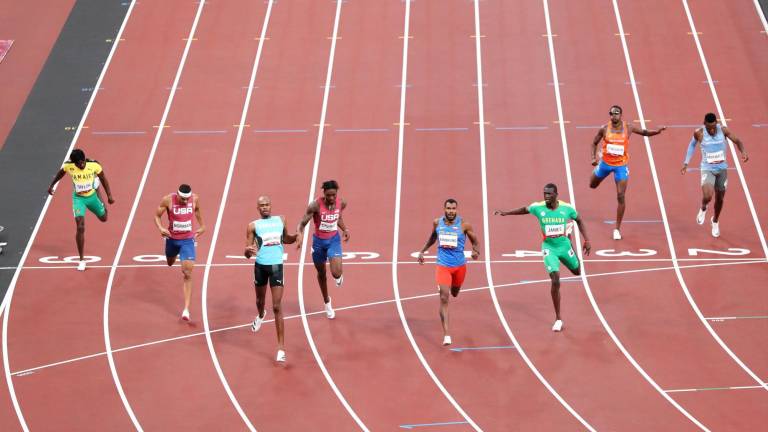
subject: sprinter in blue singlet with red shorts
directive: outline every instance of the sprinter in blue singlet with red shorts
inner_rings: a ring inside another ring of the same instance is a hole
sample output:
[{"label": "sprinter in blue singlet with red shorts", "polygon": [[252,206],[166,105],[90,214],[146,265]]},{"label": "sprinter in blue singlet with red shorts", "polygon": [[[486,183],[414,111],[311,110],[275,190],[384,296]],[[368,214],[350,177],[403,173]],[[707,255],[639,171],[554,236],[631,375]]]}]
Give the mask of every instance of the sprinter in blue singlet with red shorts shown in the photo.
[{"label": "sprinter in blue singlet with red shorts", "polygon": [[444,216],[434,220],[432,232],[425,245],[418,254],[418,264],[424,264],[424,254],[434,243],[438,241],[436,275],[436,280],[440,293],[440,316],[444,334],[443,345],[450,345],[452,341],[449,332],[449,315],[448,311],[449,293],[454,297],[458,296],[466,274],[466,258],[464,254],[464,247],[467,236],[472,244],[472,258],[476,260],[479,256],[479,242],[473,231],[473,227],[457,214],[457,200],[448,198],[444,203]]}]

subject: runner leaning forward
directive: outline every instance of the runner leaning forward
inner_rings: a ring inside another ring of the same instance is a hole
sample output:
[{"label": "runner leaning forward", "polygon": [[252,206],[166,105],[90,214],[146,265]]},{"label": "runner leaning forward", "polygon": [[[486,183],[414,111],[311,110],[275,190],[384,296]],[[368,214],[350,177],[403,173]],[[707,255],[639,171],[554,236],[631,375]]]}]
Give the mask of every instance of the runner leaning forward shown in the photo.
[{"label": "runner leaning forward", "polygon": [[585,228],[579,215],[575,208],[568,203],[558,200],[557,186],[551,183],[544,186],[544,201],[535,202],[528,206],[506,211],[496,210],[493,214],[502,216],[532,214],[538,219],[543,236],[542,249],[544,256],[544,263],[551,280],[551,295],[555,311],[556,317],[552,330],[558,332],[562,330],[563,324],[560,313],[560,275],[559,270],[561,261],[574,275],[581,275],[580,262],[573,249],[567,233],[567,226],[570,220],[575,221],[584,237],[583,251],[585,255],[589,255],[591,248]]},{"label": "runner leaning forward", "polygon": [[108,214],[107,209],[100,198],[97,190],[100,183],[104,185],[109,205],[115,202],[112,196],[108,181],[101,165],[95,160],[86,159],[84,151],[80,149],[74,149],[70,154],[70,158],[57,173],[49,187],[48,193],[53,196],[55,184],[67,173],[71,176],[73,184],[73,212],[76,224],[76,241],[79,257],[77,270],[84,271],[87,265],[84,259],[84,248],[85,214],[87,209],[96,215],[101,222],[106,222]]},{"label": "runner leaning forward", "polygon": [[254,279],[256,295],[256,303],[258,313],[251,326],[252,331],[257,332],[260,328],[266,316],[265,303],[267,283],[269,283],[272,295],[272,305],[277,333],[278,347],[276,362],[285,362],[286,358],[284,342],[284,323],[281,302],[284,290],[283,263],[283,244],[290,244],[296,242],[297,236],[287,234],[285,216],[271,216],[271,199],[267,196],[259,196],[258,201],[258,207],[261,218],[253,221],[247,226],[245,257],[250,258],[256,254],[256,262],[254,266]]}]

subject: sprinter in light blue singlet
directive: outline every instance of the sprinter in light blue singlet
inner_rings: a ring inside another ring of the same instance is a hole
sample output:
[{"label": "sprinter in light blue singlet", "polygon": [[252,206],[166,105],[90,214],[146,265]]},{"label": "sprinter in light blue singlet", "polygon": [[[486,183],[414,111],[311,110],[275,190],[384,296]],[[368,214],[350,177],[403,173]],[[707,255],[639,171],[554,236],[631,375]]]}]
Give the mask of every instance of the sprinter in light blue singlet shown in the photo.
[{"label": "sprinter in light blue singlet", "polygon": [[290,244],[296,242],[296,235],[288,235],[286,228],[286,222],[284,216],[271,216],[271,199],[266,196],[260,196],[258,200],[258,206],[261,218],[253,221],[248,225],[246,239],[245,257],[250,258],[256,254],[256,262],[254,268],[254,281],[256,293],[258,313],[251,326],[253,332],[258,332],[266,316],[265,302],[267,283],[269,282],[272,294],[272,301],[278,341],[278,349],[276,361],[281,363],[286,361],[286,357],[284,345],[284,331],[283,314],[281,304],[284,286],[283,281],[283,244]]},{"label": "sprinter in light blue singlet", "polygon": [[703,127],[695,131],[688,147],[681,174],[685,174],[688,170],[688,165],[693,155],[697,144],[701,144],[701,162],[700,166],[702,193],[703,193],[702,202],[696,218],[698,225],[704,224],[708,204],[714,195],[715,200],[714,209],[714,215],[711,220],[711,232],[713,237],[719,237],[720,233],[719,226],[719,219],[722,209],[725,192],[727,188],[727,173],[728,165],[727,161],[728,145],[726,138],[730,139],[737,147],[741,154],[742,161],[746,163],[749,160],[743,144],[727,127],[718,124],[716,115],[712,113],[706,113]]}]

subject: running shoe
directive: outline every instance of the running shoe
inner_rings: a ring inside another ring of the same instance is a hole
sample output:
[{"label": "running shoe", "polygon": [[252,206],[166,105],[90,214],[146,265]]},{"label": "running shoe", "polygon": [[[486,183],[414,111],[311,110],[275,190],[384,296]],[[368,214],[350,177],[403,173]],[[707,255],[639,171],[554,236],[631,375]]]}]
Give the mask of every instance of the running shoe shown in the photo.
[{"label": "running shoe", "polygon": [[711,218],[711,232],[712,236],[716,238],[720,236],[719,223],[720,222],[714,222],[713,218],[712,220]]},{"label": "running shoe", "polygon": [[257,316],[252,323],[251,328],[252,332],[258,332],[266,316],[266,309],[264,312],[264,316]]},{"label": "running shoe", "polygon": [[621,240],[622,238],[622,236],[619,230],[618,229],[614,229],[613,232],[613,239],[616,240]]},{"label": "running shoe", "polygon": [[279,362],[283,363],[286,362],[286,355],[285,351],[281,350],[278,350],[277,353],[276,357],[276,361]]},{"label": "running shoe", "polygon": [[325,311],[328,318],[329,319],[334,319],[335,317],[335,312],[333,308],[332,309],[331,300],[329,296],[329,300],[325,305]]},{"label": "running shoe", "polygon": [[451,336],[446,335],[444,337],[442,345],[445,346],[451,345],[452,342],[451,337]]},{"label": "running shoe", "polygon": [[336,286],[337,287],[341,287],[343,283],[344,277],[343,279],[343,275],[341,275],[338,279],[334,278]]},{"label": "running shoe", "polygon": [[77,268],[78,271],[85,271],[86,269],[86,261],[82,260],[81,259],[78,263]]},{"label": "running shoe", "polygon": [[703,210],[701,209],[700,208],[697,214],[696,219],[697,224],[702,225],[704,224],[706,212],[706,209]]},{"label": "running shoe", "polygon": [[189,310],[185,308],[182,313],[182,317],[181,315],[182,320],[187,321],[191,320],[190,319],[190,314]]},{"label": "running shoe", "polygon": [[563,321],[561,320],[556,320],[552,328],[552,331],[557,332],[558,332],[562,331],[563,323]]}]

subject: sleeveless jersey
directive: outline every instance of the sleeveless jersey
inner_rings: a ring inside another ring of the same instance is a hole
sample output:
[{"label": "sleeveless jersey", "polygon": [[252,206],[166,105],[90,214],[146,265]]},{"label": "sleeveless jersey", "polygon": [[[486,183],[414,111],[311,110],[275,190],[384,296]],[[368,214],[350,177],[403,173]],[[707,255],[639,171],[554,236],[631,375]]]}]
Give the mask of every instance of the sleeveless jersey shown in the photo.
[{"label": "sleeveless jersey", "polygon": [[466,258],[464,254],[464,248],[466,237],[462,229],[462,219],[457,215],[452,225],[446,225],[444,216],[440,218],[436,230],[438,238],[437,259],[437,264],[446,267],[458,267],[466,264]]},{"label": "sleeveless jersey", "polygon": [[628,161],[629,133],[629,128],[627,122],[622,122],[622,132],[616,132],[612,131],[612,126],[610,122],[606,126],[605,134],[603,138],[602,153],[602,159],[607,165],[614,166],[619,166],[626,165]]},{"label": "sleeveless jersey", "polygon": [[171,196],[171,208],[168,209],[169,229],[172,238],[177,240],[194,238],[193,226],[194,200],[194,196],[190,197],[185,205],[181,203],[177,194],[173,193]]},{"label": "sleeveless jersey", "polygon": [[84,169],[79,169],[73,162],[69,161],[65,162],[62,169],[71,176],[73,184],[74,193],[80,196],[92,196],[95,192],[94,183],[98,178],[98,174],[102,173],[102,167],[98,162],[86,159],[86,165]]},{"label": "sleeveless jersey", "polygon": [[570,244],[567,234],[567,225],[570,220],[574,220],[578,217],[578,213],[573,206],[566,202],[558,200],[558,207],[553,209],[548,208],[545,201],[535,202],[527,207],[528,212],[538,219],[544,243],[552,245]]},{"label": "sleeveless jersey", "polygon": [[726,161],[727,147],[727,142],[721,126],[719,123],[716,127],[716,132],[714,136],[710,135],[705,126],[703,127],[702,132],[701,150],[702,154],[701,169],[711,170],[724,169],[728,166]]},{"label": "sleeveless jersey", "polygon": [[256,263],[264,265],[274,265],[283,263],[283,251],[282,236],[284,229],[282,218],[278,216],[272,216],[265,219],[258,219],[254,221],[256,239],[259,246],[259,250],[256,259]]},{"label": "sleeveless jersey", "polygon": [[325,203],[324,197],[317,197],[317,202],[320,210],[314,214],[313,218],[315,229],[315,236],[321,239],[329,239],[336,235],[338,230],[338,221],[341,215],[340,200],[337,195],[333,210],[328,209]]}]

